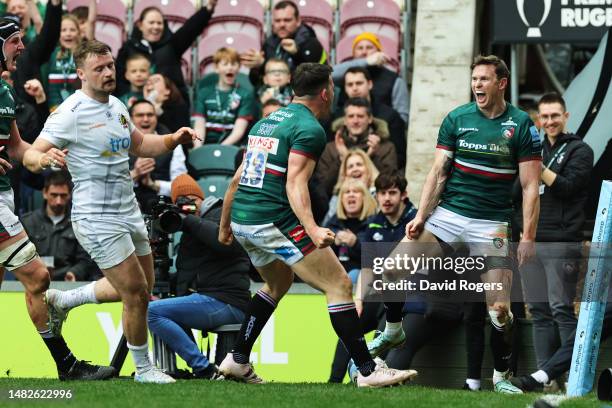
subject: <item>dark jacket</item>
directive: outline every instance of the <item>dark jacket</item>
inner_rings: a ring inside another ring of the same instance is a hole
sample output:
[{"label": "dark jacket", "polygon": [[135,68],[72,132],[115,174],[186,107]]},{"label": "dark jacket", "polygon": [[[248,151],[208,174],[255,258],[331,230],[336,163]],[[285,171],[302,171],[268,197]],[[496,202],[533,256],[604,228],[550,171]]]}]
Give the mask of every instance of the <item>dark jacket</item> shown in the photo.
[{"label": "dark jacket", "polygon": [[[543,193],[540,197],[540,213],[536,237],[536,241],[543,242],[564,242],[581,241],[583,237],[582,230],[585,219],[584,207],[588,194],[588,188],[594,157],[592,149],[576,135],[564,133],[558,136],[556,143],[552,147],[546,136],[543,145],[543,164],[552,171],[558,175],[550,187],[546,186]],[[519,223],[517,227],[522,228],[522,208],[519,207],[515,213],[515,221]],[[520,188],[515,188],[515,196],[520,194]],[[555,157],[556,153],[565,145],[564,150]]]},{"label": "dark jacket", "polygon": [[26,81],[35,78],[41,80],[40,66],[48,62],[59,40],[62,14],[62,5],[54,6],[50,1],[47,5],[45,17],[40,33],[36,36],[35,40],[31,42],[17,59],[16,63],[18,69],[11,73],[14,83],[15,90],[19,98],[28,103],[36,105],[35,100],[24,91],[24,85]]},{"label": "dark jacket", "polygon": [[[390,140],[390,136],[387,124],[385,121],[375,117],[370,128],[370,133],[378,135],[381,139],[377,152],[370,158],[380,173],[391,172],[398,169],[396,149]],[[317,165],[315,177],[321,183],[328,198],[333,194],[333,188],[336,184],[341,164],[342,163],[334,141],[327,143],[323,152]],[[347,144],[347,148],[360,148],[367,152],[367,134],[364,138],[351,145]],[[335,132],[343,127],[344,118],[337,118],[332,125],[332,131]]]},{"label": "dark jacket", "polygon": [[83,248],[79,244],[73,231],[69,213],[56,226],[47,215],[44,207],[21,216],[21,221],[32,243],[34,243],[40,256],[54,256],[54,266],[51,275],[51,280],[64,280],[66,273],[70,271],[74,273],[78,281],[95,280],[101,277],[101,272]]},{"label": "dark jacket", "polygon": [[183,232],[179,245],[177,260],[177,295],[184,295],[190,291],[194,291],[211,297],[245,311],[250,299],[250,280],[248,275],[250,266],[250,262],[247,254],[236,240],[229,246],[221,244],[218,240],[219,223],[222,209],[222,200],[208,196],[202,204],[202,216],[188,215],[183,220]]},{"label": "dark jacket", "polygon": [[385,215],[381,211],[367,219],[367,226],[360,237],[361,243],[372,242],[383,242],[392,243],[401,241],[405,236],[405,229],[407,224],[416,216],[417,210],[413,204],[408,199],[406,205],[406,206],[400,218],[396,224],[391,224]]},{"label": "dark jacket", "polygon": [[[266,38],[262,48],[264,52],[265,61],[272,58],[278,58],[287,62],[292,73],[299,64],[307,62],[323,63],[327,63],[327,56],[321,44],[318,40],[315,32],[311,27],[304,23],[302,23],[291,38],[295,40],[298,50],[296,54],[292,55],[287,52],[280,46],[281,40],[276,34],[272,34]],[[265,63],[260,67],[251,69],[249,75],[252,82],[257,88],[260,84],[263,76]]]},{"label": "dark jacket", "polygon": [[[344,220],[338,219],[337,215],[334,215],[325,226],[335,233],[342,230],[347,229],[354,233],[357,237],[356,243],[351,247],[347,247],[348,261],[340,261],[347,273],[354,269],[361,269],[361,242],[359,238],[360,236],[367,226],[366,220],[361,221],[358,219],[348,219]],[[334,244],[331,246],[338,257],[340,254],[340,247]]]},{"label": "dark jacket", "polygon": [[184,53],[193,43],[208,24],[212,14],[203,6],[187,20],[183,26],[174,33],[171,32],[166,21],[162,37],[158,42],[151,44],[142,38],[142,33],[135,25],[131,36],[123,45],[119,51],[116,61],[117,79],[117,88],[114,95],[121,95],[130,91],[130,83],[125,79],[126,63],[129,56],[138,53],[148,56],[156,73],[161,73],[173,81],[181,92],[185,101],[189,101],[188,89],[185,83],[181,68],[181,58]]}]

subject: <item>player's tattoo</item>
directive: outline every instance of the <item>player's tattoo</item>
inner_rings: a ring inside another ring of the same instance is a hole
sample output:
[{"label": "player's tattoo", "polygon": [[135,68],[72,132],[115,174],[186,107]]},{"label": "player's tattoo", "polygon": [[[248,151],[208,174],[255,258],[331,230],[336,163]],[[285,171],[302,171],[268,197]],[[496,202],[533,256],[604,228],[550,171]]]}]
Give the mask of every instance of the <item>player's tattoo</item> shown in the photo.
[{"label": "player's tattoo", "polygon": [[447,155],[445,155],[444,158],[444,162],[442,166],[442,173],[449,176],[453,162],[453,158]]}]

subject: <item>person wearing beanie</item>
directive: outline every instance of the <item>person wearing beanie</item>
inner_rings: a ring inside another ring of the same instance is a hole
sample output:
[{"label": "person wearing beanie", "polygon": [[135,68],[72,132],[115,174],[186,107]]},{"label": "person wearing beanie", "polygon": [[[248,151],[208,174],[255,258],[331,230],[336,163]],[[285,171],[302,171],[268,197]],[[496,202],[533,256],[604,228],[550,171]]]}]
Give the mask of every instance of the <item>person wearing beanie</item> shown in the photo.
[{"label": "person wearing beanie", "polygon": [[[174,204],[181,198],[186,198],[192,201],[196,208],[195,214],[186,214],[183,218],[176,262],[177,275],[176,286],[176,297],[150,301],[148,309],[148,325],[151,332],[158,337],[185,361],[192,370],[194,379],[216,379],[218,375],[217,367],[202,354],[183,328],[191,328],[206,331],[222,325],[241,323],[250,298],[250,280],[248,275],[250,268],[250,262],[247,254],[236,241],[229,247],[218,242],[218,233],[223,201],[215,197],[206,197],[196,181],[185,173],[176,177],[171,184],[171,197]],[[84,304],[105,302],[104,286],[93,282],[89,285],[96,296],[86,296],[87,290],[77,289],[56,292],[62,303],[73,308]],[[167,373],[176,376],[176,371]]]},{"label": "person wearing beanie", "polygon": [[[341,88],[344,88],[344,75],[349,68],[356,67],[366,67],[370,73],[374,86],[372,90],[373,97],[377,102],[390,106],[399,114],[406,125],[408,124],[409,112],[409,97],[407,84],[401,76],[386,67],[391,57],[398,57],[386,54],[380,38],[375,33],[367,32],[363,32],[355,37],[352,44],[352,59],[340,63],[334,66],[334,70],[332,76],[335,84]],[[342,106],[343,100],[338,100],[339,106]]]}]

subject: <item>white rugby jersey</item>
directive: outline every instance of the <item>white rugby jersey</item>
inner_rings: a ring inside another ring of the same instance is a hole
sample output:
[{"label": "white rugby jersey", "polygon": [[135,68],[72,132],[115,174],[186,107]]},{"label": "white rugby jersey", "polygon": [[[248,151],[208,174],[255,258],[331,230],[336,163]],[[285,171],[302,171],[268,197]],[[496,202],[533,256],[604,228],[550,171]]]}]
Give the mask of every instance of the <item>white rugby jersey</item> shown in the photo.
[{"label": "white rugby jersey", "polygon": [[72,220],[78,220],[95,216],[106,216],[129,215],[139,210],[133,189],[133,184],[129,171],[128,156],[131,143],[131,134],[135,127],[131,121],[126,106],[118,99],[110,95],[108,103],[100,103],[78,90],[68,98],[49,116],[39,137],[50,142],[59,149],[68,149],[67,164],[74,184],[72,212]]}]

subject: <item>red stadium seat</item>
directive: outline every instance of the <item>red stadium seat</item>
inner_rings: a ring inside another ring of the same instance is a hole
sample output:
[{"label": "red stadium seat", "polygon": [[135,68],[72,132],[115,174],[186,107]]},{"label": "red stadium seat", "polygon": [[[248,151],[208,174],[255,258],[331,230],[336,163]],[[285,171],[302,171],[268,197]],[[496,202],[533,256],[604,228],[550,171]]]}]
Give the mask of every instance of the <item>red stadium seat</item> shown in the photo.
[{"label": "red stadium seat", "polygon": [[347,0],[342,4],[340,12],[340,33],[341,37],[353,35],[357,35],[365,31],[369,31],[391,38],[401,39],[401,10],[395,1],[391,0]]},{"label": "red stadium seat", "polygon": [[[378,35],[383,48],[383,52],[389,56],[390,61],[387,67],[394,71],[399,72],[400,64],[400,53],[399,44],[396,40],[380,35]],[[339,63],[352,59],[352,45],[355,35],[351,35],[343,38],[336,44],[336,62]]]},{"label": "red stadium seat", "polygon": [[[125,32],[125,23],[127,19],[127,9],[125,4],[120,0],[97,0],[97,19],[95,20],[110,22],[123,26]],[[91,0],[68,0],[67,4],[67,8],[70,13],[74,8],[82,6],[88,7]]]},{"label": "red stadium seat", "polygon": [[176,22],[183,23],[195,13],[196,9],[194,3],[190,0],[134,0],[134,10],[133,14],[135,22],[139,19],[142,12],[145,8],[153,6],[159,8],[171,27],[172,31],[176,31],[177,27],[173,27],[172,23]]},{"label": "red stadium seat", "polygon": [[124,38],[123,31],[117,25],[110,23],[97,21],[96,23],[95,38],[99,41],[103,42],[110,46],[112,53],[113,57],[117,57],[118,52],[123,44]]},{"label": "red stadium seat", "polygon": [[244,52],[250,49],[261,50],[261,41],[257,38],[252,37],[238,32],[234,33],[224,32],[226,33],[216,33],[205,37],[200,40],[198,48],[198,56],[200,77],[212,71],[212,58],[214,53],[221,47],[230,47],[235,49],[240,53]]},{"label": "red stadium seat", "polygon": [[[325,0],[299,0],[296,1],[302,21],[304,22],[313,28],[319,41],[328,54],[332,47],[333,41],[333,34],[334,16],[332,6]],[[279,0],[275,0],[274,4],[278,3]]]},{"label": "red stadium seat", "polygon": [[263,41],[264,29],[264,10],[261,4],[258,0],[219,0],[214,13],[213,17],[205,31],[205,36],[221,33],[229,33],[227,32],[247,34],[252,37],[259,36]]}]

